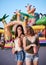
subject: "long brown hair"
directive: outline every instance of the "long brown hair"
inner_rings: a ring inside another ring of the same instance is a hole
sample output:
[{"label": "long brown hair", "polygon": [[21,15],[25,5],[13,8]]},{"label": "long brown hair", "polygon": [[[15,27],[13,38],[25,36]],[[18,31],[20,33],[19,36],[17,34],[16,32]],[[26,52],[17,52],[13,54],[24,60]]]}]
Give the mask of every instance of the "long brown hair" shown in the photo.
[{"label": "long brown hair", "polygon": [[17,31],[18,27],[21,27],[22,33],[24,36],[24,31],[23,26],[19,24],[20,25],[17,25],[15,33],[15,39],[18,35],[18,32]]},{"label": "long brown hair", "polygon": [[30,26],[26,26],[26,29],[29,30],[28,33],[30,31],[31,36],[34,36],[35,34],[33,28]]}]

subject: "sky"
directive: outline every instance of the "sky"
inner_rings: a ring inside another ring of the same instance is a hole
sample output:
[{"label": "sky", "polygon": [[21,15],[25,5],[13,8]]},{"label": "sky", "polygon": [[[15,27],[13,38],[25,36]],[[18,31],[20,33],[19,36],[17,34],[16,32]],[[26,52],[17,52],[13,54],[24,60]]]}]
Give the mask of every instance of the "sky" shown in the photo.
[{"label": "sky", "polygon": [[[25,6],[29,3],[30,4],[33,6],[35,6],[36,10],[37,13],[41,13],[46,14],[46,0],[0,0],[0,18],[6,13],[8,15],[10,16],[6,19],[7,24],[8,22],[9,24],[11,17],[12,17],[14,13],[12,13],[16,11],[16,9],[23,11],[22,12],[28,13],[26,11],[26,10]],[[0,22],[0,27],[5,27],[2,25],[4,24]]]}]

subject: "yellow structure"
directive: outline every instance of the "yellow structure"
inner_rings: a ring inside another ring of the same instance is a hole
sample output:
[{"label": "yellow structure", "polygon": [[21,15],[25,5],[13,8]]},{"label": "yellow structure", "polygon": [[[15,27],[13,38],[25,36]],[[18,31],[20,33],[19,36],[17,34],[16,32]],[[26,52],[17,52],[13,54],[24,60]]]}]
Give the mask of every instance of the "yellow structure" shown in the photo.
[{"label": "yellow structure", "polygon": [[4,30],[2,29],[0,29],[0,33],[4,33]]},{"label": "yellow structure", "polygon": [[[31,27],[35,30],[33,31],[35,31],[39,32],[37,31],[42,30],[46,27],[42,25],[36,25]],[[5,44],[5,47],[9,48],[10,46],[11,48],[13,44],[9,43]],[[45,37],[39,37],[39,40],[45,40]],[[0,29],[0,33],[3,33],[4,35],[4,29]],[[12,35],[13,37],[15,36],[13,35]]]}]

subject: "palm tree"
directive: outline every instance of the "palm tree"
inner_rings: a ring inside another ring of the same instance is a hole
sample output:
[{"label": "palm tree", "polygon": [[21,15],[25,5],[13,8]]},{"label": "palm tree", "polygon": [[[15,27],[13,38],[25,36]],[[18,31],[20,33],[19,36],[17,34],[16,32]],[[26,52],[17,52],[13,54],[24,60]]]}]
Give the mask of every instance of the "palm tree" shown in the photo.
[{"label": "palm tree", "polygon": [[4,14],[2,18],[0,18],[0,22],[2,22],[4,26],[4,30],[5,40],[10,40],[12,36],[11,31],[10,33],[10,28],[5,26],[7,25],[7,22],[5,20],[9,15]]}]

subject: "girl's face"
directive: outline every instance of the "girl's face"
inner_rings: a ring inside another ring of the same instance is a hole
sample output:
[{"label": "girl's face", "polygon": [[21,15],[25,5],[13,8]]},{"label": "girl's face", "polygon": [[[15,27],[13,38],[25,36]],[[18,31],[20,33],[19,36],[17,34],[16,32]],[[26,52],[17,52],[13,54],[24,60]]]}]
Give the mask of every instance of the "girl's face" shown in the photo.
[{"label": "girl's face", "polygon": [[26,32],[29,36],[30,34],[30,28],[26,28]]},{"label": "girl's face", "polygon": [[17,29],[18,34],[22,34],[22,29],[23,28],[19,27]]}]

